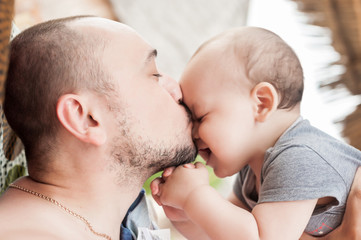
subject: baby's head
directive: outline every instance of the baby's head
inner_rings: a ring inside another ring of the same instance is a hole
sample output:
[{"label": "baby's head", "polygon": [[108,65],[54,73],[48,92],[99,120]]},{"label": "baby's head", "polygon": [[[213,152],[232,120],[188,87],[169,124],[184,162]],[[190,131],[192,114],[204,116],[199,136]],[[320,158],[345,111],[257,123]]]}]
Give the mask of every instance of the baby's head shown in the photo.
[{"label": "baby's head", "polygon": [[235,168],[234,164],[241,158],[250,159],[254,153],[252,150],[259,140],[255,138],[255,122],[262,122],[273,112],[277,110],[284,111],[298,111],[303,91],[303,72],[299,60],[294,52],[279,36],[265,29],[253,27],[243,27],[224,32],[212,38],[200,46],[187,65],[180,81],[184,102],[192,112],[194,121],[194,129],[193,134],[201,155],[214,169],[218,176],[227,176],[234,173],[232,169],[238,169],[241,165]]},{"label": "baby's head", "polygon": [[[217,81],[225,81],[234,80],[240,83],[245,83],[252,87],[261,82],[267,82],[273,85],[281,98],[277,108],[284,109],[290,109],[301,102],[303,91],[303,71],[299,60],[295,53],[287,43],[274,33],[265,29],[254,27],[240,27],[242,28],[231,29],[216,36],[207,41],[200,46],[191,59],[189,65],[199,55],[206,55],[210,58],[206,62],[214,61],[212,71],[218,71],[229,72],[226,74],[234,74],[232,79],[221,78]],[[210,70],[206,63],[204,70]]]}]

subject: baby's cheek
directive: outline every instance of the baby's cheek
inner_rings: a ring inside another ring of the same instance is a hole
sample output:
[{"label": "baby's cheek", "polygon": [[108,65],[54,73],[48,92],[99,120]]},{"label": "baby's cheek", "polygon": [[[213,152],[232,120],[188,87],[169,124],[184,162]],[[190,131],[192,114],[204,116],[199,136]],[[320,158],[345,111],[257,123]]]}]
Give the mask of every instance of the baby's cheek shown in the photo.
[{"label": "baby's cheek", "polygon": [[199,124],[198,129],[199,138],[203,141],[208,145],[212,145],[215,141],[214,142],[212,138],[215,134],[215,130],[209,123],[205,122]]}]

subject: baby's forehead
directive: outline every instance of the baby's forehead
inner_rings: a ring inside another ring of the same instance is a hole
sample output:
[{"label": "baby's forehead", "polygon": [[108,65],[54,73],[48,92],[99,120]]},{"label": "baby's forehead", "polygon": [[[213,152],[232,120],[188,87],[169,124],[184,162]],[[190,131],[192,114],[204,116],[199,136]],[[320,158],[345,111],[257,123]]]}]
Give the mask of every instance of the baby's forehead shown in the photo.
[{"label": "baby's forehead", "polygon": [[[191,86],[193,88],[203,88],[208,90],[206,91],[217,91],[226,88],[236,89],[241,88],[244,83],[249,82],[245,70],[241,63],[233,56],[229,54],[225,53],[220,53],[214,52],[210,49],[204,49],[204,52],[199,52],[199,56],[195,56],[186,68],[184,73],[180,81],[181,89],[185,85]],[[212,50],[218,50],[217,48]],[[222,56],[219,54],[223,54]]]},{"label": "baby's forehead", "polygon": [[209,44],[198,51],[192,58],[188,66],[192,67],[205,71],[209,72],[218,71],[227,71],[231,68],[235,68],[240,64],[237,57],[233,51],[228,48],[228,46],[222,43],[215,42]]},{"label": "baby's forehead", "polygon": [[220,88],[225,86],[229,87],[230,83],[233,87],[239,87],[244,81],[248,81],[245,64],[246,60],[241,52],[239,52],[240,49],[234,46],[234,39],[230,37],[222,37],[216,38],[203,44],[195,53],[187,65],[180,81],[181,86],[186,83],[191,82],[190,84],[197,88],[202,87],[205,85],[212,85],[216,88]]}]

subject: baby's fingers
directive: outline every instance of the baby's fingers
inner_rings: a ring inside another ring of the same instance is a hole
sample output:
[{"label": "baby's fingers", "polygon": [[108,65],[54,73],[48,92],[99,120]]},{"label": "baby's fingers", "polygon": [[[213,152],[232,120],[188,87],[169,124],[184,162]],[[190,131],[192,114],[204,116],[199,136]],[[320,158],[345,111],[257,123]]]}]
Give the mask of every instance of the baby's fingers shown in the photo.
[{"label": "baby's fingers", "polygon": [[155,179],[150,183],[150,187],[152,194],[153,198],[159,206],[162,206],[160,199],[161,189],[160,185],[162,184],[162,180],[161,178],[157,178]]},{"label": "baby's fingers", "polygon": [[168,167],[170,168],[166,168],[163,172],[162,177],[165,182],[166,180],[173,172],[175,168],[176,167]]},{"label": "baby's fingers", "polygon": [[155,178],[150,184],[150,188],[153,196],[154,195],[159,195],[160,193],[160,189],[159,185],[163,182],[161,178],[157,177],[159,178]]},{"label": "baby's fingers", "polygon": [[195,165],[191,163],[187,163],[189,164],[184,164],[183,167],[185,168],[194,169],[195,167]]},{"label": "baby's fingers", "polygon": [[195,168],[198,169],[206,169],[206,167],[203,163],[199,162],[196,162],[195,164]]}]

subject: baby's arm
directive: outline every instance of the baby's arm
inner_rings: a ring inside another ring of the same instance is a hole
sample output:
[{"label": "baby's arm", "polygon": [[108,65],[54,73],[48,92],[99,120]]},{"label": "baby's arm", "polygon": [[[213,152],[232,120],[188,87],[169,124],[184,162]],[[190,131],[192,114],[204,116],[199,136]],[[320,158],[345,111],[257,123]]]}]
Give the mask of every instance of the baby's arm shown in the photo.
[{"label": "baby's arm", "polygon": [[257,205],[251,213],[235,205],[221,197],[216,190],[209,186],[207,170],[203,164],[197,163],[195,170],[182,167],[178,167],[166,180],[164,184],[160,184],[160,189],[159,200],[162,205],[171,206],[175,208],[183,209],[190,221],[201,227],[211,239],[234,239],[236,235],[236,239],[298,239],[301,235],[307,223],[318,199],[302,201],[286,202],[265,203]]}]

